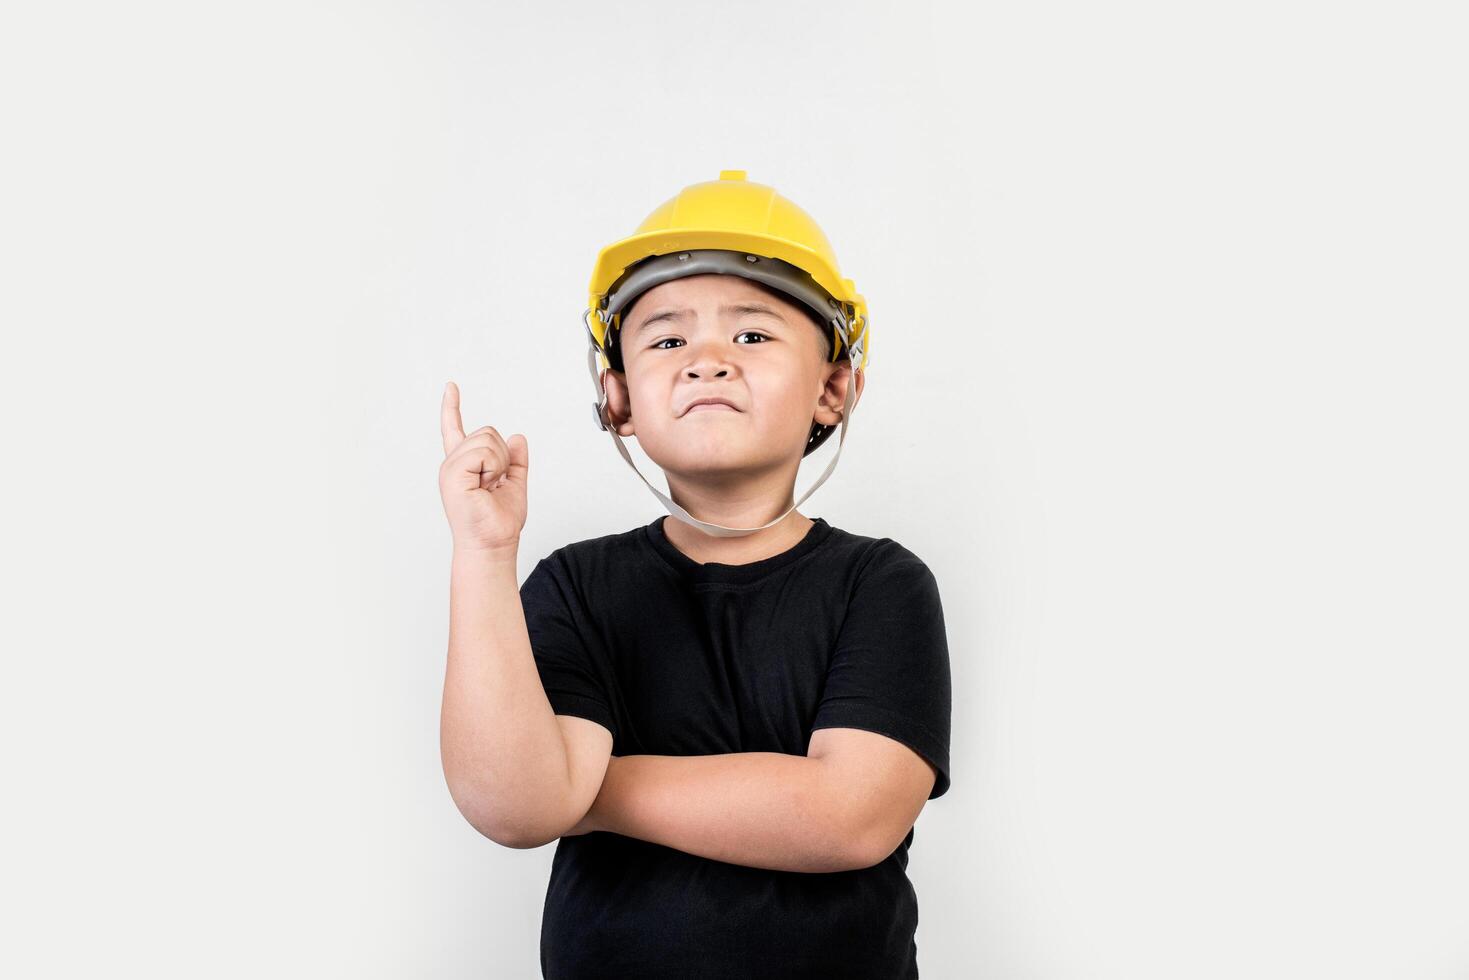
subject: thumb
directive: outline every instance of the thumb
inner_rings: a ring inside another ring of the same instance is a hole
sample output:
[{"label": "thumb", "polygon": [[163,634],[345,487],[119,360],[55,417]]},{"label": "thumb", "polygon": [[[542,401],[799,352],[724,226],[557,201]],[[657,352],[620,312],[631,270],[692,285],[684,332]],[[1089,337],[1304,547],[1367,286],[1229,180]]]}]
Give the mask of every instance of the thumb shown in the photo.
[{"label": "thumb", "polygon": [[509,458],[507,464],[507,477],[523,484],[527,481],[529,459],[528,452],[528,442],[523,434],[515,433],[506,442],[509,453]]}]

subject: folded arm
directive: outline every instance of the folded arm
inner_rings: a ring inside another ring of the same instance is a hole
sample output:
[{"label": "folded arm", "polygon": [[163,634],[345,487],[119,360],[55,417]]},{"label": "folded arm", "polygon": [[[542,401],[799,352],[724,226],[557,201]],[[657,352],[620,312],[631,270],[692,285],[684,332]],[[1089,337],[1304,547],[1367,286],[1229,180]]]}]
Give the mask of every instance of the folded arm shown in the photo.
[{"label": "folded arm", "polygon": [[632,755],[611,758],[593,807],[572,832],[609,831],[716,860],[752,867],[801,872],[834,872],[868,866],[869,842],[850,798],[830,767],[820,759],[773,752],[753,752],[694,756]]}]

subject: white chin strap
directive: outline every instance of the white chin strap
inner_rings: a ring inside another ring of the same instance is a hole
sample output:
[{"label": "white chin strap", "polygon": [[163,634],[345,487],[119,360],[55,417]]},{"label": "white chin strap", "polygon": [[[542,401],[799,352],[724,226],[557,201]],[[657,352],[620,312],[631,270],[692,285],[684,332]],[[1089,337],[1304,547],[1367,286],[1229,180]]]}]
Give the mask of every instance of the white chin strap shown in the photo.
[{"label": "white chin strap", "polygon": [[852,347],[844,345],[854,369],[853,377],[849,379],[838,437],[837,450],[820,476],[785,513],[765,524],[754,528],[732,528],[699,520],[665,494],[652,485],[638,469],[615,427],[607,424],[605,411],[607,402],[604,376],[598,369],[599,347],[593,342],[588,351],[588,364],[592,380],[599,397],[593,404],[597,426],[610,433],[619,452],[629,466],[673,516],[713,536],[725,537],[744,536],[770,527],[778,523],[798,507],[827,480],[838,462],[857,394],[855,370],[862,360],[862,344]]}]

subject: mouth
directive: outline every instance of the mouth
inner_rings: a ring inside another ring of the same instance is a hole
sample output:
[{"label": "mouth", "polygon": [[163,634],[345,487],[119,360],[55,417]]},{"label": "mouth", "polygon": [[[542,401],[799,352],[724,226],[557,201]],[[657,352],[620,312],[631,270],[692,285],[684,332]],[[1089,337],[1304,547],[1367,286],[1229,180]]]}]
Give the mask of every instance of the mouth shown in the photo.
[{"label": "mouth", "polygon": [[690,405],[683,414],[687,415],[700,411],[716,411],[739,412],[729,401],[721,398],[708,398],[698,400]]}]

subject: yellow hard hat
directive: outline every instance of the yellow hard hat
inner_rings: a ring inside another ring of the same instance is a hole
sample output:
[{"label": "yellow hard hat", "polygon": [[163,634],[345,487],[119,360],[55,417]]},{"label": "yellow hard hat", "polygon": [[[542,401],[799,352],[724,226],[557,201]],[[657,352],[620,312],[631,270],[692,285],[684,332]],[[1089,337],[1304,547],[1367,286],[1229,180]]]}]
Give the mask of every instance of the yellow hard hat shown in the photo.
[{"label": "yellow hard hat", "polygon": [[[785,513],[758,528],[731,528],[699,520],[655,487],[638,470],[615,428],[607,423],[605,382],[600,368],[621,370],[609,358],[609,332],[620,331],[622,315],[638,296],[657,285],[684,276],[711,273],[738,275],[779,291],[810,311],[818,324],[829,324],[832,331],[832,362],[845,354],[857,372],[866,370],[869,330],[866,303],[851,280],[841,276],[832,247],[817,223],[803,210],[768,186],[748,181],[743,170],[722,170],[717,180],[692,184],[651,212],[631,235],[599,250],[589,286],[589,304],[582,318],[589,340],[588,367],[599,398],[593,404],[596,425],[609,432],[625,461],[674,516],[715,536],[745,535],[775,525],[827,480],[839,458],[856,398],[856,379],[849,380],[837,451],[820,477]],[[814,423],[803,455],[809,455],[830,435],[835,427]]]},{"label": "yellow hard hat", "polygon": [[[769,186],[747,180],[744,170],[722,170],[718,179],[692,184],[648,214],[632,235],[600,249],[589,285],[588,331],[603,354],[603,367],[613,366],[605,357],[608,329],[620,329],[620,315],[637,296],[624,294],[614,310],[610,303],[636,270],[650,258],[700,250],[716,250],[749,260],[747,267],[727,266],[728,273],[755,279],[787,293],[813,310],[821,323],[833,322],[832,361],[849,345],[862,353],[855,367],[865,370],[869,351],[867,306],[852,280],[841,276],[835,254],[824,232],[804,210]],[[687,265],[673,274],[658,275],[655,282],[640,283],[639,294],[659,282],[704,271],[727,271]],[[820,289],[798,289],[803,279]]]}]

